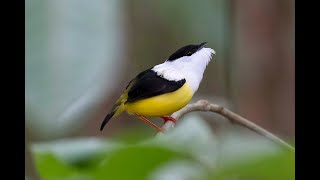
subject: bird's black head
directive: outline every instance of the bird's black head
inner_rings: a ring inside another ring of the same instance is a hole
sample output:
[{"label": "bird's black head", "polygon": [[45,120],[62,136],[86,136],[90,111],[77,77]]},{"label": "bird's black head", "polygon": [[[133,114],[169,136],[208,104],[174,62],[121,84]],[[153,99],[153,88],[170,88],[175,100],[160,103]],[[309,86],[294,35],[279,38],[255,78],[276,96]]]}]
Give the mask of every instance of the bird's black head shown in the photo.
[{"label": "bird's black head", "polygon": [[184,56],[190,56],[196,52],[202,49],[207,42],[204,42],[198,45],[188,45],[181,48],[174,53],[169,57],[167,61],[173,61]]}]

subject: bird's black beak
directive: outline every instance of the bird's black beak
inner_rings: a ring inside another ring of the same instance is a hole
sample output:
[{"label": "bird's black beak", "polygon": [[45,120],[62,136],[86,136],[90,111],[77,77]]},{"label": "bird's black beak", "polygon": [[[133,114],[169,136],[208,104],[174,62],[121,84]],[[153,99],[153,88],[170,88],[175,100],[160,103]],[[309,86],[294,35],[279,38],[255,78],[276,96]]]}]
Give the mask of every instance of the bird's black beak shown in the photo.
[{"label": "bird's black beak", "polygon": [[207,43],[208,42],[204,42],[200,44],[197,51],[202,50],[200,49],[204,48]]}]

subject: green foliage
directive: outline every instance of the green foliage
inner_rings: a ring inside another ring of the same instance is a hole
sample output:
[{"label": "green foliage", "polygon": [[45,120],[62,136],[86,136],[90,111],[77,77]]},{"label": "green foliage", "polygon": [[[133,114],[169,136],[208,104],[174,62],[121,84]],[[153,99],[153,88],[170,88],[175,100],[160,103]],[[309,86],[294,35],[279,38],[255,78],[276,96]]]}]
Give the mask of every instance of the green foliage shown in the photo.
[{"label": "green foliage", "polygon": [[236,165],[225,167],[219,170],[216,170],[216,172],[211,174],[212,179],[227,180],[233,177],[237,177],[237,179],[263,179],[270,180],[268,179],[277,180],[289,180],[294,179],[294,153],[290,152],[284,152],[273,155],[262,155],[253,159],[249,159],[236,164]]},{"label": "green foliage", "polygon": [[294,153],[278,147],[262,138],[249,136],[244,133],[234,133],[238,131],[228,132],[228,135],[214,136],[207,124],[198,117],[187,117],[172,131],[164,135],[146,140],[145,139],[135,143],[130,140],[128,142],[118,138],[116,142],[89,138],[85,139],[62,140],[53,142],[33,145],[32,150],[37,170],[42,179],[47,180],[70,180],[77,179],[90,180],[115,179],[119,180],[136,179],[142,180],[147,179],[216,179],[220,180],[233,179],[274,179],[289,180],[294,179]]},{"label": "green foliage", "polygon": [[120,150],[111,154],[109,158],[106,159],[106,163],[102,164],[96,172],[96,179],[130,179],[134,177],[134,179],[145,179],[148,177],[149,173],[166,162],[176,159],[182,158],[182,155],[178,153],[168,149],[162,147],[150,146],[137,146],[133,147],[128,147]]}]

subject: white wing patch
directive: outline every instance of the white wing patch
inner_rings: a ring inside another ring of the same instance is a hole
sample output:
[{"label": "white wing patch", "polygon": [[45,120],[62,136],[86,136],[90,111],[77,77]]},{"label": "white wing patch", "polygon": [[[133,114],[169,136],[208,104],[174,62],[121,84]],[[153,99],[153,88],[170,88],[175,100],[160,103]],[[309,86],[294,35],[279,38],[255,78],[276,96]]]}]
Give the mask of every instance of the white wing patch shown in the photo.
[{"label": "white wing patch", "polygon": [[156,72],[157,74],[158,75],[168,80],[173,81],[179,81],[185,78],[184,75],[173,66],[172,65],[171,63],[165,63],[167,62],[160,64],[152,68],[152,70]]}]

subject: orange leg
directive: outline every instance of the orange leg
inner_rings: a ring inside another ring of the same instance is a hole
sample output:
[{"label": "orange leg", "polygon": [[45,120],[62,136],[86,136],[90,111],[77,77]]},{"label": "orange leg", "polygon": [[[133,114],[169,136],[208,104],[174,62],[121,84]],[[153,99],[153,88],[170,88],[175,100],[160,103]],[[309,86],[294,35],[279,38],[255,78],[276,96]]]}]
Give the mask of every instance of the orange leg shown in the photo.
[{"label": "orange leg", "polygon": [[160,127],[155,124],[145,117],[140,115],[136,115],[139,119],[147,123],[155,128],[159,131],[164,132],[164,130]]},{"label": "orange leg", "polygon": [[161,117],[164,121],[165,124],[168,120],[171,121],[176,124],[176,119],[172,118],[174,117],[168,116],[163,116]]}]

